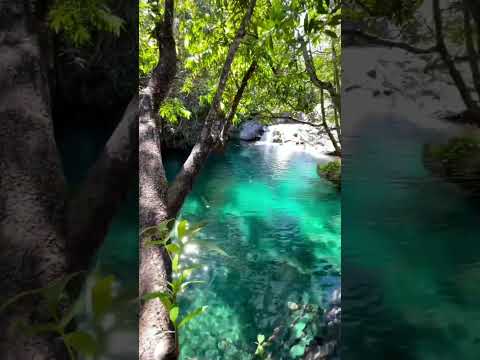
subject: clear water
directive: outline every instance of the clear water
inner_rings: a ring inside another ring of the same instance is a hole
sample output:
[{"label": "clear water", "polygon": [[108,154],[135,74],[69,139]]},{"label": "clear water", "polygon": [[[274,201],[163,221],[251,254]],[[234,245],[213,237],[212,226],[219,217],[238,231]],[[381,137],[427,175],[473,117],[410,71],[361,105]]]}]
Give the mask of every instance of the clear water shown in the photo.
[{"label": "clear water", "polygon": [[[339,286],[340,265],[340,198],[335,189],[316,174],[317,160],[303,153],[288,154],[281,147],[231,144],[224,153],[212,155],[182,209],[181,216],[193,223],[207,220],[208,224],[200,236],[219,246],[232,257],[227,258],[204,251],[190,256],[204,267],[196,276],[207,282],[186,292],[181,301],[182,311],[186,312],[203,305],[210,306],[206,313],[192,322],[181,334],[182,359],[212,360],[217,359],[251,359],[256,347],[254,343],[258,334],[262,333],[268,337],[276,326],[285,326],[289,313],[287,302],[321,305],[333,286]],[[170,155],[167,159],[169,176],[178,170],[183,159],[182,155]],[[288,354],[281,354],[281,358],[290,359]]]},{"label": "clear water", "polygon": [[[229,258],[203,251],[190,255],[190,260],[204,265],[195,275],[207,283],[190,288],[181,299],[182,314],[200,306],[209,305],[208,311],[193,321],[181,332],[182,359],[212,360],[217,359],[234,360],[253,359],[257,334],[263,333],[268,337],[276,326],[288,326],[292,315],[287,306],[288,301],[303,304],[323,304],[332,288],[340,286],[340,196],[331,184],[319,178],[316,172],[317,160],[305,153],[292,154],[279,147],[231,144],[223,154],[212,154],[182,209],[181,216],[191,222],[207,221],[208,225],[200,236],[218,245],[229,254]],[[114,220],[106,240],[99,252],[98,267],[103,274],[114,274],[124,290],[135,296],[138,288],[138,193],[135,185],[128,200]],[[91,129],[78,128],[59,133],[59,142],[63,153],[67,176],[74,186],[80,183],[108,137],[110,129],[92,135]],[[116,313],[117,322],[112,331],[113,347],[108,358],[123,359],[137,359],[138,337],[136,312],[123,310]],[[171,153],[166,156],[167,171],[170,178],[177,172],[186,154]],[[286,350],[277,359],[291,359]]]},{"label": "clear water", "polygon": [[422,146],[426,143],[446,140],[450,135],[431,129],[420,130],[403,118],[373,118],[344,133],[345,149],[342,196],[342,276],[342,310],[343,360],[385,359],[394,360],[447,360],[456,359],[469,360],[478,359],[480,355],[480,248],[478,225],[480,216],[479,205],[457,187],[432,176],[422,165]]}]

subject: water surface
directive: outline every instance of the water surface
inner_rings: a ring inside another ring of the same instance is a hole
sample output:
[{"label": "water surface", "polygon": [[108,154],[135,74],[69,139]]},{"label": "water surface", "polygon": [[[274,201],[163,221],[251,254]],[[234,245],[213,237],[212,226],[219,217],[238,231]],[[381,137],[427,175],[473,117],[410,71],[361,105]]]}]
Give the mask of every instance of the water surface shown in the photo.
[{"label": "water surface", "polygon": [[[292,153],[279,146],[232,143],[224,153],[212,155],[182,209],[181,216],[192,222],[207,221],[208,224],[200,236],[216,244],[232,257],[227,258],[200,250],[199,254],[193,254],[194,259],[204,267],[198,277],[207,282],[186,292],[181,303],[186,311],[205,305],[209,306],[207,313],[193,321],[181,335],[182,359],[212,360],[217,359],[251,359],[255,349],[256,335],[262,333],[268,337],[276,326],[285,326],[290,312],[287,306],[288,301],[303,304],[323,304],[332,288],[339,285],[340,265],[340,197],[332,185],[319,178],[316,172],[316,159],[304,153]],[[182,164],[183,156],[168,154],[167,159],[169,176],[174,174]],[[282,359],[290,359],[288,351],[280,355]]]}]

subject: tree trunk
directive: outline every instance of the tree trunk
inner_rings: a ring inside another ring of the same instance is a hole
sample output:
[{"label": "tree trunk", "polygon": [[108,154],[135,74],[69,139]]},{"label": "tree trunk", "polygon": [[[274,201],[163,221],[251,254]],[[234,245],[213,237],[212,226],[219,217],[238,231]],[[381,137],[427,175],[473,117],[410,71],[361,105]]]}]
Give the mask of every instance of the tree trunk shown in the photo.
[{"label": "tree trunk", "polygon": [[[336,93],[339,94],[341,91],[340,82],[339,67],[335,45],[333,38],[331,40],[332,57],[332,61],[334,68],[334,80],[336,89]],[[334,116],[336,129],[340,143],[341,143],[341,129],[340,124],[339,113],[335,107],[334,112]],[[341,98],[340,101],[341,103]]]},{"label": "tree trunk", "polygon": [[[168,185],[162,160],[158,111],[160,105],[168,94],[176,73],[176,63],[177,57],[173,32],[174,10],[174,0],[165,0],[164,18],[157,35],[160,52],[159,63],[153,71],[146,88],[140,93],[139,112],[139,208],[140,230],[159,224],[175,216],[168,211],[167,197]],[[176,340],[168,314],[158,298],[141,304],[139,322],[139,360],[163,360],[176,359],[178,356]],[[164,249],[160,247],[146,246],[144,238],[140,238],[139,292],[140,297],[154,291],[166,291],[171,277],[171,267],[170,260]]]},{"label": "tree trunk", "polygon": [[307,46],[307,42],[301,37],[300,43],[305,64],[306,70],[309,76],[311,81],[315,86],[321,90],[326,90],[330,95],[330,97],[334,106],[337,110],[341,117],[341,106],[339,94],[335,90],[334,85],[329,82],[322,81],[318,78],[311,54],[310,54]]},{"label": "tree trunk", "polygon": [[[2,190],[0,197],[0,252],[2,256],[0,271],[2,278],[2,297],[9,298],[23,291],[45,286],[66,272],[66,260],[65,235],[62,230],[66,186],[54,138],[46,70],[44,59],[45,53],[40,44],[44,41],[46,34],[41,19],[31,12],[29,2],[1,1],[0,6],[0,107],[0,174],[0,186]],[[3,359],[61,359],[62,355],[56,347],[51,336],[26,337],[10,328],[16,320],[41,321],[46,318],[36,307],[34,303],[30,303],[11,307],[7,313],[1,314],[0,325],[3,330],[0,339],[0,352]]]},{"label": "tree trunk", "polygon": [[454,61],[449,53],[444,40],[443,28],[440,5],[439,4],[439,0],[433,0],[433,10],[435,26],[435,32],[438,51],[440,52],[442,59],[448,68],[450,74],[461,96],[463,101],[468,109],[476,109],[477,107],[462,76],[456,67]]},{"label": "tree trunk", "polygon": [[480,96],[480,71],[476,52],[473,38],[471,20],[471,16],[470,12],[468,8],[468,2],[465,0],[463,1],[464,5],[463,9],[464,15],[464,19],[465,39],[466,47],[473,79],[475,89],[477,93],[477,96]]},{"label": "tree trunk", "polygon": [[228,135],[227,135],[230,128],[233,123],[233,119],[236,113],[241,100],[243,96],[245,90],[248,84],[248,82],[253,75],[256,70],[257,66],[257,62],[253,61],[247,70],[243,77],[240,85],[236,93],[229,112],[225,120],[222,128],[220,134],[219,139],[221,146],[224,146],[227,140]]},{"label": "tree trunk", "polygon": [[335,150],[336,155],[341,156],[341,149],[327,122],[326,117],[325,107],[324,100],[324,90],[320,88],[321,100],[321,104],[320,102],[321,107],[321,111],[322,123],[325,130]]},{"label": "tree trunk", "polygon": [[[50,65],[50,35],[46,25],[46,3],[25,1],[0,1],[0,174],[0,213],[0,252],[2,256],[0,271],[2,278],[2,299],[9,299],[24,291],[45,287],[68,273],[71,248],[70,235],[75,232],[84,234],[83,247],[91,245],[89,235],[99,233],[103,237],[111,219],[104,218],[100,225],[94,226],[90,223],[81,223],[82,232],[78,232],[75,221],[66,226],[67,210],[67,187],[54,135],[48,75]],[[36,298],[30,298],[11,305],[0,317],[0,325],[3,330],[0,336],[0,355],[6,360],[34,359],[39,360],[68,358],[65,347],[53,334],[29,336],[13,328],[16,321],[39,325],[52,320]],[[132,143],[125,141],[122,129],[130,127],[120,126],[120,130],[107,145],[105,152],[92,173],[95,180],[90,183],[106,187],[113,174],[125,174],[125,169],[131,165],[130,156]],[[128,185],[123,184],[97,198],[97,203],[103,202],[103,209],[107,206],[112,217],[120,202],[114,196]],[[98,187],[92,186],[85,190],[89,193],[97,191]],[[85,204],[81,198],[86,191],[80,190],[79,203]],[[86,219],[89,206],[82,206]],[[101,243],[100,237],[94,242]],[[136,123],[132,119],[129,124]]]},{"label": "tree trunk", "polygon": [[178,212],[186,197],[191,190],[195,179],[206,160],[210,152],[213,148],[216,142],[211,133],[213,123],[218,117],[218,108],[227,83],[233,61],[240,44],[246,33],[247,28],[253,15],[254,9],[256,4],[256,0],[251,0],[249,6],[235,37],[229,48],[228,52],[217,87],[217,90],[208,113],[199,139],[193,148],[189,156],[183,165],[181,170],[169,188],[168,199],[169,209],[174,213]]},{"label": "tree trunk", "polygon": [[[200,138],[192,150],[182,169],[170,186],[168,185],[162,160],[157,114],[158,105],[165,97],[168,92],[176,70],[174,66],[175,47],[165,47],[160,53],[160,61],[152,76],[148,85],[140,96],[139,155],[140,230],[156,225],[166,220],[175,218],[215,143],[210,133],[214,122],[217,118],[219,104],[224,91],[235,55],[245,34],[253,13],[256,1],[252,0],[235,38],[230,46],[211,107],[205,121]],[[178,358],[179,350],[177,340],[179,334],[174,334],[168,313],[159,299],[147,301],[141,306],[139,323],[140,333],[139,356],[140,360],[172,360]],[[154,291],[165,291],[171,278],[171,265],[170,260],[164,249],[159,247],[145,246],[144,240],[140,238],[140,268],[139,272],[140,282],[139,292],[141,296]],[[165,14],[173,17],[173,0],[167,1]],[[172,23],[165,19],[163,24]],[[164,81],[156,81],[162,76]],[[173,36],[169,43],[174,43]],[[160,91],[155,87],[162,87]],[[165,64],[170,60],[170,65]]]}]

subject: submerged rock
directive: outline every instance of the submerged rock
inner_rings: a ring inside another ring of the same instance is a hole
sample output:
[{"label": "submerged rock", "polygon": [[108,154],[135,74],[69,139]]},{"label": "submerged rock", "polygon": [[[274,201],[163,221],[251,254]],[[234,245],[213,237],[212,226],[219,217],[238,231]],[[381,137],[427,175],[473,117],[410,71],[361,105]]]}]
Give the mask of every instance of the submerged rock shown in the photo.
[{"label": "submerged rock", "polygon": [[261,137],[264,131],[264,129],[263,125],[253,120],[251,120],[246,122],[241,125],[239,133],[239,137],[241,140],[248,141],[252,141],[259,140]]}]

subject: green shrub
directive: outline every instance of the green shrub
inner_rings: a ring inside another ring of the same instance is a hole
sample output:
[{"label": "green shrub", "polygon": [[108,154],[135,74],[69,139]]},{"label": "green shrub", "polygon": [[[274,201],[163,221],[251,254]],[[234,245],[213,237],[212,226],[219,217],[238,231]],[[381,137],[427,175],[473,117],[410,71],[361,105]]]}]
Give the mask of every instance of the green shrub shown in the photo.
[{"label": "green shrub", "polygon": [[318,163],[317,170],[319,176],[324,178],[331,182],[340,189],[341,185],[341,159],[337,159],[322,165]]}]

